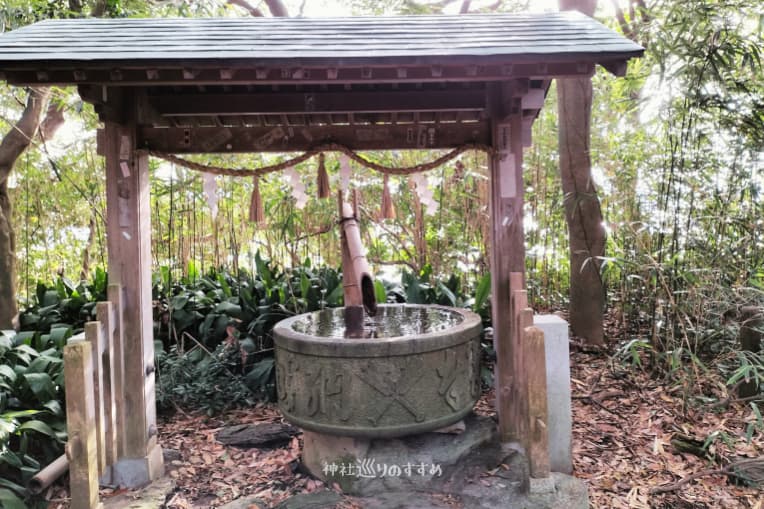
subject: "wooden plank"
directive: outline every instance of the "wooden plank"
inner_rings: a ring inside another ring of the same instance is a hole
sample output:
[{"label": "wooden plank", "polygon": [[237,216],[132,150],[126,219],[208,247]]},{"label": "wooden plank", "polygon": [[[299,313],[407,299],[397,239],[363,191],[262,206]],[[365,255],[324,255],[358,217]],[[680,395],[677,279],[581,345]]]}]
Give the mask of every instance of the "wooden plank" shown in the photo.
[{"label": "wooden plank", "polygon": [[148,150],[170,153],[232,153],[305,151],[325,142],[339,143],[355,150],[429,149],[454,148],[469,143],[490,144],[490,130],[487,122],[466,123],[410,125],[373,125],[315,126],[292,127],[294,136],[289,136],[289,130],[280,126],[246,127],[138,128],[138,144]]},{"label": "wooden plank", "polygon": [[[512,294],[510,300],[510,313],[509,353],[510,359],[506,362],[510,365],[515,382],[510,395],[511,420],[515,439],[526,445],[528,436],[527,416],[528,412],[527,387],[528,366],[526,365],[524,353],[525,349],[523,342],[522,332],[526,326],[532,325],[532,311],[527,312],[527,291],[515,289],[511,290]],[[513,271],[510,275],[510,288],[522,288],[524,274]]]},{"label": "wooden plank", "polygon": [[112,330],[110,346],[110,364],[113,372],[114,416],[114,439],[115,443],[112,447],[116,446],[116,456],[113,461],[125,455],[126,434],[125,430],[126,424],[124,364],[124,337],[123,333],[124,311],[122,289],[119,284],[110,283],[107,292],[107,296],[112,305],[112,313],[109,318],[109,326]]},{"label": "wooden plank", "polygon": [[135,128],[107,122],[105,126],[105,140],[107,204],[108,268],[110,281],[121,285],[123,302],[122,337],[123,357],[122,366],[124,413],[120,423],[124,425],[124,456],[128,458],[145,458],[155,441],[155,386],[153,367],[153,331],[151,299],[150,215],[148,157],[145,152],[135,151]]},{"label": "wooden plank", "polygon": [[531,477],[536,478],[545,478],[550,476],[550,463],[548,433],[548,420],[546,370],[544,339],[544,332],[536,327],[528,326],[523,329],[523,341],[525,364],[527,368],[526,375],[527,379],[526,396],[528,403],[527,425],[528,433],[526,445],[526,452],[528,457]]},{"label": "wooden plank", "polygon": [[95,420],[95,403],[91,346],[89,342],[80,340],[69,343],[64,349],[64,367],[68,440],[66,448],[69,462],[71,509],[91,509],[99,507],[97,442]]},{"label": "wooden plank", "polygon": [[[105,464],[110,467],[117,461],[119,448],[118,424],[117,420],[119,401],[115,392],[117,385],[117,370],[115,366],[115,354],[117,347],[121,343],[116,336],[118,329],[118,318],[115,311],[115,307],[111,301],[97,303],[97,318],[102,325],[102,329],[105,339],[101,356],[101,368],[103,375],[103,388],[102,397],[104,412],[104,443]],[[114,291],[118,294],[120,288],[116,285],[112,285],[116,287]]]},{"label": "wooden plank", "polygon": [[106,425],[106,414],[107,408],[104,401],[105,386],[102,360],[105,349],[106,337],[102,323],[98,321],[92,321],[86,323],[84,328],[86,340],[91,345],[95,414],[95,420],[98,467],[98,476],[102,475],[106,469],[107,465],[106,458],[106,440],[105,435]]},{"label": "wooden plank", "polygon": [[300,113],[343,113],[364,112],[417,111],[433,112],[440,111],[481,111],[485,109],[485,94],[483,90],[477,88],[457,90],[396,91],[305,92],[275,92],[184,94],[172,93],[148,96],[148,102],[162,116],[287,114]]}]

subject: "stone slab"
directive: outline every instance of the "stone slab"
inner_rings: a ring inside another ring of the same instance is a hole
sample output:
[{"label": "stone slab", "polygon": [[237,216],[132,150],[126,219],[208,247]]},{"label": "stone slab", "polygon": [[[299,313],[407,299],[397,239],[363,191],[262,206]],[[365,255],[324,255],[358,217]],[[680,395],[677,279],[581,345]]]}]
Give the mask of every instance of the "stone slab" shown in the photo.
[{"label": "stone slab", "polygon": [[496,426],[493,419],[471,415],[465,421],[465,431],[458,434],[447,434],[432,432],[394,439],[359,439],[308,432],[304,433],[303,464],[313,475],[323,480],[337,483],[346,493],[367,494],[394,491],[427,489],[459,468],[461,459],[485,444],[496,439]]},{"label": "stone slab", "polygon": [[553,473],[549,479],[543,481],[544,490],[535,493],[523,478],[527,473],[527,462],[521,454],[514,453],[493,468],[486,470],[486,467],[496,461],[497,456],[490,455],[498,449],[486,447],[478,456],[482,456],[482,466],[474,454],[466,459],[464,468],[449,480],[428,490],[418,490],[392,491],[365,496],[350,497],[351,501],[366,509],[452,509],[456,507],[463,509],[587,509],[589,505],[586,484],[582,481],[562,473]]},{"label": "stone slab", "polygon": [[175,481],[167,476],[156,480],[149,485],[141,489],[122,493],[110,498],[102,498],[104,509],[159,509],[164,508],[167,498],[175,489]]},{"label": "stone slab", "polygon": [[335,508],[342,498],[340,495],[332,491],[326,490],[309,493],[295,495],[279,503],[274,509],[331,509]]},{"label": "stone slab", "polygon": [[547,379],[548,430],[549,442],[550,466],[552,471],[569,474],[573,471],[572,458],[572,422],[568,323],[557,315],[535,315],[533,324],[544,332]]}]

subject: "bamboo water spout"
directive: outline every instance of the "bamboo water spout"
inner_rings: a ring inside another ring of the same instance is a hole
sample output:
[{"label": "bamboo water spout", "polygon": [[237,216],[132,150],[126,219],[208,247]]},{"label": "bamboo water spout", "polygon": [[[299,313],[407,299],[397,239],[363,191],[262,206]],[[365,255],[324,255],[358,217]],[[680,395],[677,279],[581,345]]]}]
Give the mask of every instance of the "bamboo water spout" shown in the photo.
[{"label": "bamboo water spout", "polygon": [[341,191],[338,196],[340,215],[342,250],[343,283],[344,297],[346,333],[348,337],[363,337],[363,318],[364,308],[369,315],[374,316],[377,310],[377,305],[373,281],[361,242],[360,231],[357,218],[357,198],[354,194],[354,201],[355,209],[343,200]]}]

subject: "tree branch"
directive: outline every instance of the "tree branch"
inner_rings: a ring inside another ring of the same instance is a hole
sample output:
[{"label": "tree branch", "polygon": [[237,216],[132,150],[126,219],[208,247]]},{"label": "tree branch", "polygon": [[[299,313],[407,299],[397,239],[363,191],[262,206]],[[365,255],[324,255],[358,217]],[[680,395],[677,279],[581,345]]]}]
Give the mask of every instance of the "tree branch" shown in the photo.
[{"label": "tree branch", "polygon": [[626,19],[625,14],[618,1],[619,0],[611,0],[611,4],[612,4],[615,10],[616,17],[618,21],[620,27],[624,35],[628,38],[634,41],[636,37],[636,35],[632,27]]},{"label": "tree branch", "polygon": [[250,4],[247,0],[226,0],[229,4],[241,7],[248,11],[251,16],[256,17],[264,17],[264,13],[259,9]]},{"label": "tree branch", "polygon": [[0,184],[5,182],[13,168],[15,163],[20,156],[29,146],[40,125],[40,118],[49,98],[50,90],[46,88],[38,89],[33,88],[29,91],[26,105],[21,116],[9,132],[5,135],[0,143]]},{"label": "tree branch", "polygon": [[50,141],[55,135],[58,130],[65,122],[64,111],[64,102],[50,101],[45,117],[40,126],[39,134],[44,141]]},{"label": "tree branch", "polygon": [[[667,485],[654,487],[650,489],[649,494],[658,494],[665,493],[676,490],[696,479],[710,475],[723,475],[741,477],[740,470],[747,472],[760,471],[764,464],[764,460],[757,458],[747,458],[729,464],[725,467],[721,468],[703,470],[685,477],[675,483]],[[757,478],[752,480],[759,483],[762,480]]]},{"label": "tree branch", "polygon": [[264,0],[270,11],[273,17],[290,17],[287,9],[284,5],[281,0]]},{"label": "tree branch", "polygon": [[471,3],[471,0],[463,0],[463,1],[460,8],[460,14],[465,14],[469,12]]}]

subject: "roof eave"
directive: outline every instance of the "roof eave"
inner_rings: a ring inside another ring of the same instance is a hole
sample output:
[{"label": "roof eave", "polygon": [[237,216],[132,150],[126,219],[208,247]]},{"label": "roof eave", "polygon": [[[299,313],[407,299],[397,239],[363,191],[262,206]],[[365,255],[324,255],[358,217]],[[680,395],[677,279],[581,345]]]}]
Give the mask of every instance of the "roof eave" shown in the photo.
[{"label": "roof eave", "polygon": [[[79,84],[126,85],[138,85],[144,82],[148,85],[175,84],[180,80],[173,77],[161,77],[161,70],[175,70],[183,73],[182,81],[190,84],[207,83],[231,83],[234,75],[248,70],[257,72],[249,82],[274,83],[270,72],[278,68],[282,83],[311,83],[338,82],[338,76],[343,70],[364,69],[358,82],[375,82],[375,69],[378,77],[393,68],[401,81],[416,81],[416,73],[408,77],[407,70],[429,67],[431,75],[425,81],[456,81],[497,80],[496,71],[508,78],[519,75],[513,68],[526,76],[554,78],[571,74],[568,70],[573,65],[600,65],[617,76],[624,76],[628,60],[641,56],[645,50],[641,49],[621,52],[535,54],[458,56],[410,56],[355,58],[273,58],[229,59],[225,58],[100,60],[0,60],[0,77],[15,85],[75,85]],[[450,74],[442,69],[467,69],[466,75],[461,79],[459,73]],[[326,71],[322,76],[300,73],[299,69]],[[212,79],[193,79],[203,73],[212,72],[216,73]],[[133,75],[133,79],[127,80],[121,77],[127,74]],[[284,71],[293,69],[294,75]]]}]

